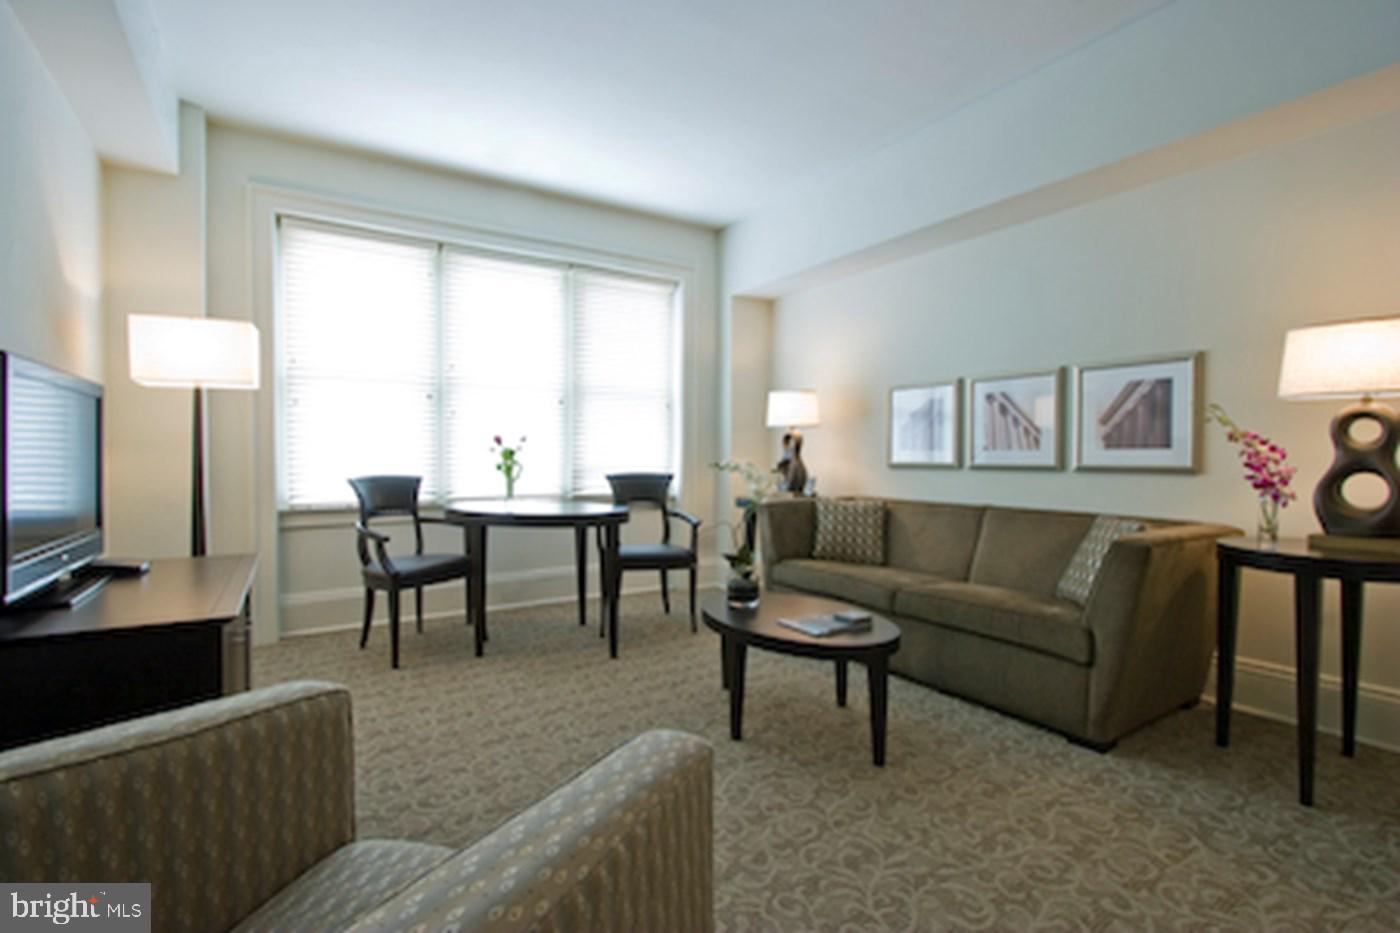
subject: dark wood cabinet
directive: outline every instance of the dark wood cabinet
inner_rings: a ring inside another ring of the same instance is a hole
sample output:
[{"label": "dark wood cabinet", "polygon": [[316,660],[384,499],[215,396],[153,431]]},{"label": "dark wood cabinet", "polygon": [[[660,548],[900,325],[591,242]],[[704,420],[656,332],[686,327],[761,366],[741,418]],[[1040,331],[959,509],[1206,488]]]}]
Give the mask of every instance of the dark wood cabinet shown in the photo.
[{"label": "dark wood cabinet", "polygon": [[149,574],[113,579],[93,598],[75,609],[10,612],[0,617],[0,749],[248,689],[251,683],[251,588],[257,560],[250,555],[153,560]]}]

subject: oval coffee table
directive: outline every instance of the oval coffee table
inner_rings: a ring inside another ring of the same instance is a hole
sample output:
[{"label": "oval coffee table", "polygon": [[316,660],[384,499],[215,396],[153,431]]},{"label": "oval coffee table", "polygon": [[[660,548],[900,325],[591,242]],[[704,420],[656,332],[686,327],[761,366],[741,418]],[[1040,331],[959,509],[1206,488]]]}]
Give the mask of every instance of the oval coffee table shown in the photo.
[{"label": "oval coffee table", "polygon": [[868,673],[873,763],[882,767],[885,761],[887,709],[888,659],[900,645],[900,630],[888,620],[872,612],[872,627],[864,632],[813,637],[778,624],[778,618],[796,618],[862,608],[830,599],[791,593],[765,593],[757,609],[732,609],[723,595],[707,597],[701,605],[704,623],[722,637],[722,680],[730,695],[731,739],[742,739],[742,720],[747,647],[751,646],[785,654],[835,662],[837,705],[846,706],[848,664],[853,661],[865,665]]}]

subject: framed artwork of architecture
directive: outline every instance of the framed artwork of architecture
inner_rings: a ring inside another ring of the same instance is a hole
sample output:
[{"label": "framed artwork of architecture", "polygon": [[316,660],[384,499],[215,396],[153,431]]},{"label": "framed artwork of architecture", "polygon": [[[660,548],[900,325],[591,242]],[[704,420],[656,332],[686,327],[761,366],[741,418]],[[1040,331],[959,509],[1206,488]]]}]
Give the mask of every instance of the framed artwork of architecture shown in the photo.
[{"label": "framed artwork of architecture", "polygon": [[1111,470],[1196,471],[1197,436],[1200,429],[1198,390],[1200,352],[1121,363],[1077,367],[1075,381],[1076,409],[1076,470],[1106,469]]},{"label": "framed artwork of architecture", "polygon": [[889,391],[888,464],[893,467],[957,468],[960,464],[960,387],[960,380],[923,385],[895,387]]},{"label": "framed artwork of architecture", "polygon": [[1061,463],[1061,405],[1063,369],[1049,371],[970,380],[968,395],[969,420],[971,427],[969,446],[969,459],[971,467],[1060,469]]}]

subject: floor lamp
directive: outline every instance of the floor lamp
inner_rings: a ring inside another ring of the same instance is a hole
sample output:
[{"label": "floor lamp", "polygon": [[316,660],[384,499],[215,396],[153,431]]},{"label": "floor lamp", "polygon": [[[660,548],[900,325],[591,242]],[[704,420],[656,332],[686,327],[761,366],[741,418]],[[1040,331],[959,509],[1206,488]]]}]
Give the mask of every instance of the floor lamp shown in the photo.
[{"label": "floor lamp", "polygon": [[249,322],[217,319],[141,314],[128,316],[128,353],[131,379],[139,385],[160,388],[193,389],[191,555],[198,557],[207,554],[207,508],[205,454],[205,389],[257,390],[259,383],[259,344],[257,328]]}]

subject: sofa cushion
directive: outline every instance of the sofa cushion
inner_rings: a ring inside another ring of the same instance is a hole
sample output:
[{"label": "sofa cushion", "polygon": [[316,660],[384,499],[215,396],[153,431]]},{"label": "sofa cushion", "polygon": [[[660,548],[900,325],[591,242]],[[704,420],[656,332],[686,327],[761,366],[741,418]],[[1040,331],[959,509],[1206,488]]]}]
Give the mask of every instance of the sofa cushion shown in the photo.
[{"label": "sofa cushion", "polygon": [[276,930],[345,929],[359,916],[387,900],[451,856],[453,851],[445,847],[415,842],[384,840],[363,840],[342,846],[280,891],[235,927],[237,931]]},{"label": "sofa cushion", "polygon": [[939,578],[926,574],[892,568],[812,559],[789,559],[776,564],[770,572],[774,583],[853,602],[880,612],[890,612],[896,591],[903,588],[916,587],[938,582]]},{"label": "sofa cushion", "polygon": [[1014,589],[1047,598],[1054,598],[1059,580],[1082,539],[1092,525],[1094,516],[1086,514],[990,507],[984,515],[977,547],[968,578],[969,582]]},{"label": "sofa cushion", "polygon": [[886,564],[891,567],[928,573],[953,580],[966,580],[973,559],[985,507],[978,506],[902,501],[886,501]]},{"label": "sofa cushion", "polygon": [[1104,558],[1114,542],[1125,535],[1143,531],[1143,522],[1101,515],[1097,517],[1078,547],[1057,586],[1056,594],[1058,598],[1070,601],[1082,606],[1087,604]]},{"label": "sofa cushion", "polygon": [[996,639],[1036,650],[1085,665],[1093,661],[1093,639],[1079,606],[1064,601],[1040,597],[1017,590],[972,583],[946,582],[901,590],[894,598],[893,611],[897,614]]},{"label": "sofa cushion", "polygon": [[812,557],[816,559],[866,564],[883,564],[885,560],[885,504],[878,500],[852,500],[817,499],[815,529]]}]

